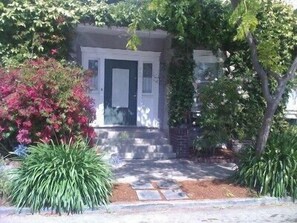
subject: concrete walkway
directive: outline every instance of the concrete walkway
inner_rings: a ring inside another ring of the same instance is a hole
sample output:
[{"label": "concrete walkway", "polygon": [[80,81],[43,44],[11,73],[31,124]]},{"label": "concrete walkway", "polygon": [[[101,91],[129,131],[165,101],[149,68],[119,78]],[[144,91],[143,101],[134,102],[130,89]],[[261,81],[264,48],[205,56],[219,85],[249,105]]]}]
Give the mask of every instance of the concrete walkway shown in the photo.
[{"label": "concrete walkway", "polygon": [[123,161],[118,164],[114,166],[114,173],[115,181],[119,183],[132,183],[139,180],[144,181],[172,180],[181,181],[187,180],[208,179],[223,179],[227,178],[234,173],[237,167],[235,163],[219,164],[215,164],[199,163],[187,160],[181,159],[173,159],[171,160],[135,160]]}]

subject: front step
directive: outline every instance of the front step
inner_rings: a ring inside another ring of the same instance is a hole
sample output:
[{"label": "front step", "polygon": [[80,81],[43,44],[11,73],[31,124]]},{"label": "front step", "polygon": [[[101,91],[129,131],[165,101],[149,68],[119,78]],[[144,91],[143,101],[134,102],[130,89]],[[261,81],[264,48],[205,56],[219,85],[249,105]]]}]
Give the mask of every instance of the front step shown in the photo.
[{"label": "front step", "polygon": [[164,145],[160,145],[142,144],[122,144],[112,145],[106,144],[101,147],[104,151],[112,153],[132,153],[136,152],[141,153],[173,153],[173,151],[172,146],[168,144]]},{"label": "front step", "polygon": [[[157,138],[137,138],[121,139],[116,138],[118,139],[118,143],[119,142],[123,143],[136,144],[145,144],[158,145],[169,144],[169,140],[167,138],[163,137],[159,137]],[[100,144],[115,144],[117,141],[116,139],[115,138],[109,139],[111,138],[104,138],[100,139],[99,137],[98,142]]]},{"label": "front step", "polygon": [[172,159],[176,158],[176,154],[173,152],[172,147],[169,143],[169,140],[165,137],[163,133],[156,129],[134,128],[106,128],[102,129],[97,129],[95,130],[98,136],[97,139],[98,145],[101,151],[102,151],[113,156],[116,155],[123,159]]},{"label": "front step", "polygon": [[174,153],[155,153],[157,152],[151,153],[140,153],[136,152],[134,153],[119,153],[119,157],[126,160],[135,159],[156,160],[154,159],[174,159],[176,158],[176,154]]}]

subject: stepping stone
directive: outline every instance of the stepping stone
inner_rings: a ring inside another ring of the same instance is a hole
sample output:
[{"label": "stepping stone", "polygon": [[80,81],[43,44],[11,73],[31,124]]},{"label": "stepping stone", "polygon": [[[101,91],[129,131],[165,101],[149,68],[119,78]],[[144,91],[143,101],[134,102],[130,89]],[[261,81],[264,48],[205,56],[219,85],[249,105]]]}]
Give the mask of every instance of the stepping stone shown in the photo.
[{"label": "stepping stone", "polygon": [[179,186],[175,181],[171,180],[162,180],[158,182],[157,181],[157,186],[161,189],[167,189],[167,190],[171,189],[171,190],[175,189],[179,189]]},{"label": "stepping stone", "polygon": [[175,200],[188,199],[188,197],[185,192],[184,192],[180,189],[173,189],[169,190],[161,190],[161,192],[167,200]]},{"label": "stepping stone", "polygon": [[153,185],[150,182],[146,181],[139,180],[139,181],[134,182],[131,184],[133,189],[136,190],[145,190],[154,189]]},{"label": "stepping stone", "polygon": [[137,195],[139,200],[141,201],[156,200],[162,200],[161,196],[157,190],[136,190]]}]

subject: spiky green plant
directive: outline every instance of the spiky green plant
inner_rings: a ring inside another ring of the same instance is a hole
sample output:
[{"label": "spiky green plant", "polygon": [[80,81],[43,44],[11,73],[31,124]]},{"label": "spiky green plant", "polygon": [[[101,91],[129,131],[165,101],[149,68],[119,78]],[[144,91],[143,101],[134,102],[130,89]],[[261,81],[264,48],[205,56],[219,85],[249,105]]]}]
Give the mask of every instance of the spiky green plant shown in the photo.
[{"label": "spiky green plant", "polygon": [[70,213],[81,213],[85,207],[94,208],[100,205],[104,205],[108,203],[112,188],[111,177],[111,171],[109,165],[104,162],[101,157],[97,155],[95,151],[89,147],[87,143],[82,140],[74,142],[56,144],[52,141],[48,144],[40,143],[34,146],[29,147],[27,156],[22,161],[21,166],[16,170],[12,183],[10,200],[21,210],[24,207],[30,207],[33,214],[43,209],[49,209],[53,212],[60,214],[63,212]]},{"label": "spiky green plant", "polygon": [[235,178],[237,182],[248,186],[257,190],[261,195],[269,195],[277,197],[282,197],[291,196],[294,201],[297,197],[297,132],[296,128],[290,128],[284,132],[273,133],[269,139],[265,152],[259,156],[257,156],[254,148],[250,148],[243,154],[238,171],[235,175]]},{"label": "spiky green plant", "polygon": [[8,175],[7,170],[5,170],[5,163],[4,156],[3,158],[0,154],[0,198],[6,198],[8,196],[9,192],[10,179]]}]

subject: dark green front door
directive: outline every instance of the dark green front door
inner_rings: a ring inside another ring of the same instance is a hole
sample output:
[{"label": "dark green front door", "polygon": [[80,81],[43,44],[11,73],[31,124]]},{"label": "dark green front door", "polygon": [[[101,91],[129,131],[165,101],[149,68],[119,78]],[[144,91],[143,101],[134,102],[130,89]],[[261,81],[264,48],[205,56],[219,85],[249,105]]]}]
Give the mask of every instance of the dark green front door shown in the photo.
[{"label": "dark green front door", "polygon": [[106,59],[105,62],[105,75],[104,98],[104,125],[126,125],[130,126],[132,125],[136,126],[137,110],[137,75],[138,65],[137,61],[114,60]]}]

